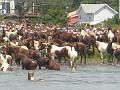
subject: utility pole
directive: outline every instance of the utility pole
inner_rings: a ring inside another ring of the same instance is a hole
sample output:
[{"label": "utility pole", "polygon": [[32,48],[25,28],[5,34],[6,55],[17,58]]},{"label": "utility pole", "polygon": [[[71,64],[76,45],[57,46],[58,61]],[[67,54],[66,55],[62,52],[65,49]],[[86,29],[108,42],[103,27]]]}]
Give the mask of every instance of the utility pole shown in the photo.
[{"label": "utility pole", "polygon": [[119,20],[120,18],[120,0],[119,1]]},{"label": "utility pole", "polygon": [[35,5],[34,0],[32,2],[32,13],[34,16],[35,12]]}]

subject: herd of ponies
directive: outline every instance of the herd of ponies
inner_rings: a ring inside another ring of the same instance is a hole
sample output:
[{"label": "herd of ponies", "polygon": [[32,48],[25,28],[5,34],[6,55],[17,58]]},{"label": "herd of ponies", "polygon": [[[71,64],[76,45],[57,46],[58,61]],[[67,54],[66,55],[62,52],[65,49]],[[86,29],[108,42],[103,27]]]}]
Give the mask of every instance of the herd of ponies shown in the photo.
[{"label": "herd of ponies", "polygon": [[[13,66],[15,65],[19,67],[21,67],[21,69],[30,70],[34,70],[38,68],[38,66],[40,70],[43,67],[50,70],[60,70],[61,65],[64,65],[61,63],[67,64],[70,68],[71,69],[75,71],[78,66],[79,66],[77,62],[79,59],[80,63],[79,64],[83,63],[83,60],[85,65],[87,62],[88,55],[94,56],[96,52],[99,52],[101,63],[105,63],[104,55],[108,54],[108,58],[107,63],[110,63],[119,66],[120,60],[120,43],[119,45],[120,37],[120,31],[118,30],[114,31],[109,29],[108,30],[100,31],[103,33],[97,33],[101,30],[100,29],[90,32],[86,32],[85,29],[82,29],[74,31],[72,30],[70,33],[70,29],[72,28],[66,28],[69,30],[65,30],[61,31],[60,28],[52,27],[50,28],[53,30],[49,30],[47,26],[47,28],[43,27],[39,29],[40,28],[31,28],[27,29],[23,27],[24,28],[16,29],[12,29],[8,28],[6,31],[4,27],[0,32],[0,40],[1,44],[0,49],[0,70],[3,71],[14,71]],[[11,23],[10,25],[9,23],[8,27],[12,27]],[[43,32],[41,31],[44,29],[48,29]]]}]

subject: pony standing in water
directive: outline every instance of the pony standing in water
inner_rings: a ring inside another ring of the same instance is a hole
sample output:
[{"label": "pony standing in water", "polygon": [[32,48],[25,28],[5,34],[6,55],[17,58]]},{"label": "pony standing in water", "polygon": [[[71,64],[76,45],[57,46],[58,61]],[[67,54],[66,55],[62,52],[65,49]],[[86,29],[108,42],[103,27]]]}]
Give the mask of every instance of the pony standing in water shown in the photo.
[{"label": "pony standing in water", "polygon": [[76,66],[75,63],[78,56],[77,50],[76,52],[74,47],[71,47],[71,51],[69,57],[70,55],[70,64],[72,68],[72,71],[75,71],[76,70]]},{"label": "pony standing in water", "polygon": [[104,63],[103,54],[108,52],[106,51],[108,44],[108,43],[97,41],[96,42],[97,48],[100,54],[100,57],[102,61],[102,63]]},{"label": "pony standing in water", "polygon": [[[54,59],[57,54],[58,59],[62,57],[65,57],[63,58],[68,57],[69,57],[70,65],[71,66],[73,71],[75,71],[76,66],[75,63],[76,59],[78,56],[77,50],[76,52],[74,47],[66,46],[59,47],[55,45],[52,45],[50,51],[51,55],[51,59],[54,60]],[[61,61],[60,59],[59,62]]]},{"label": "pony standing in water", "polygon": [[61,59],[60,61],[61,57],[64,57],[65,60],[67,56],[68,57],[71,51],[71,47],[69,46],[64,46],[60,47],[55,45],[50,45],[50,50],[49,51],[51,54],[51,58],[53,61],[56,55],[58,56],[59,59],[60,57],[59,62],[61,62]]}]

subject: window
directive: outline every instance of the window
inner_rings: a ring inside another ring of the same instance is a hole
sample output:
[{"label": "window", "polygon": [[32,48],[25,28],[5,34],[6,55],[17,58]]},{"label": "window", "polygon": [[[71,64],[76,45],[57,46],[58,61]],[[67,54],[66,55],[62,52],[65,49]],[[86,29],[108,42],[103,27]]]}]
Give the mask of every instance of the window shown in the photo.
[{"label": "window", "polygon": [[91,17],[88,18],[91,19]]}]

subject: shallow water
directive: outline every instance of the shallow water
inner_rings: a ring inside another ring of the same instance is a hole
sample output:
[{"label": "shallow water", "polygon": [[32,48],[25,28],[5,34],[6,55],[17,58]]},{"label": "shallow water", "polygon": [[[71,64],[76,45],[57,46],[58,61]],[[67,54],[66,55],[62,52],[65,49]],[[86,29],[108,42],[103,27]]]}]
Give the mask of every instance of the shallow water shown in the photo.
[{"label": "shallow water", "polygon": [[96,65],[90,64],[92,65],[81,65],[78,67],[76,72],[71,72],[70,68],[67,66],[63,66],[61,67],[61,71],[57,71],[45,70],[44,69],[40,70],[35,70],[34,73],[35,80],[33,81],[31,81],[27,80],[27,76],[28,72],[27,70],[22,70],[19,68],[13,71],[4,72],[0,72],[0,90],[120,90],[119,88],[120,86],[120,68],[114,66],[102,65]]}]

